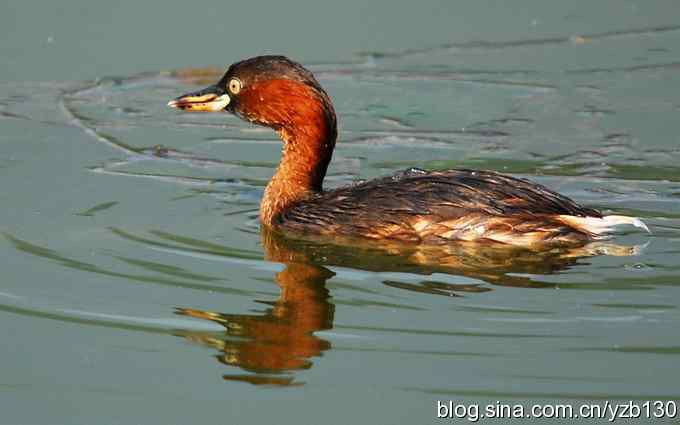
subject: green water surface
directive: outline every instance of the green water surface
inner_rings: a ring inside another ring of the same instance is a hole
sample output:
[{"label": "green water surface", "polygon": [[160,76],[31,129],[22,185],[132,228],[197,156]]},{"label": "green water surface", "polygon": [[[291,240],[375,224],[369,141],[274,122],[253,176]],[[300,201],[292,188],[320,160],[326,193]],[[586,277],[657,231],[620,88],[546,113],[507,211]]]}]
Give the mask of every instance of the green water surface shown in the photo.
[{"label": "green water surface", "polygon": [[[582,1],[266,2],[139,2],[8,1],[0,6],[0,215],[0,340],[0,424],[186,424],[190,423],[379,424],[453,422],[436,418],[436,400],[470,404],[596,403],[680,399],[680,26],[678,1]],[[310,66],[333,99],[339,118],[340,138],[326,184],[332,187],[417,166],[422,168],[473,167],[507,172],[533,179],[604,212],[640,216],[653,233],[626,229],[613,241],[618,247],[564,255],[464,251],[456,247],[435,253],[349,249],[279,240],[260,233],[256,214],[262,191],[278,162],[281,145],[272,130],[252,127],[227,114],[182,114],[165,106],[169,99],[209,82],[183,78],[185,68],[224,67],[238,59],[264,53],[283,53]]]}]

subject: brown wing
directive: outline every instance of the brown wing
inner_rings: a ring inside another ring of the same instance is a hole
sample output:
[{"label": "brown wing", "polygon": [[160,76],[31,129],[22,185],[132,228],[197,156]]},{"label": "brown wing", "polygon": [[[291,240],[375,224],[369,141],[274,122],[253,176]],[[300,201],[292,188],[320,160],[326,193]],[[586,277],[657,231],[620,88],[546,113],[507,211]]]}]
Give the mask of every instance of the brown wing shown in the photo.
[{"label": "brown wing", "polygon": [[428,172],[417,169],[411,169],[394,175],[326,192],[293,206],[279,218],[279,226],[295,231],[379,238],[394,238],[417,241],[428,239],[461,239],[468,240],[488,238],[490,231],[501,231],[514,236],[540,231],[553,236],[566,234],[575,230],[555,218],[560,215],[602,217],[598,211],[580,206],[570,199],[533,182],[494,172],[462,169]]}]

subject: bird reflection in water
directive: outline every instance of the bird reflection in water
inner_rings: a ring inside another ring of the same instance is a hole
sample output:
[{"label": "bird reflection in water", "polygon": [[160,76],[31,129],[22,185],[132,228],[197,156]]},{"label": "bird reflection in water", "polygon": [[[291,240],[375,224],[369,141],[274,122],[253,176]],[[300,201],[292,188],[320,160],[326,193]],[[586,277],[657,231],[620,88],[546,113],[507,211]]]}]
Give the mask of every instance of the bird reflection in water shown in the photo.
[{"label": "bird reflection in water", "polygon": [[178,314],[213,321],[225,327],[224,338],[202,336],[189,333],[184,335],[189,340],[214,347],[222,352],[216,357],[221,363],[240,367],[258,375],[224,375],[225,380],[245,381],[254,384],[281,385],[298,385],[291,376],[275,376],[283,372],[310,368],[312,364],[309,359],[320,355],[331,346],[329,342],[314,335],[314,332],[332,328],[334,305],[329,302],[329,293],[325,286],[326,281],[335,274],[324,267],[300,263],[289,263],[284,270],[276,274],[275,280],[281,289],[281,295],[276,302],[261,302],[272,305],[262,315],[216,313],[186,308],[177,309]]},{"label": "bird reflection in water", "polygon": [[[270,306],[262,314],[229,314],[189,308],[177,308],[177,314],[212,321],[225,327],[222,334],[186,331],[177,334],[190,341],[215,348],[221,352],[216,357],[220,362],[252,373],[223,375],[224,380],[246,382],[257,385],[283,386],[300,385],[304,383],[295,380],[294,371],[312,367],[312,360],[331,348],[331,343],[313,333],[333,328],[334,309],[325,283],[336,274],[324,266],[340,266],[376,272],[401,272],[425,275],[435,273],[462,276],[495,285],[531,288],[553,288],[555,284],[535,279],[536,275],[552,274],[573,267],[582,259],[599,255],[611,255],[624,256],[637,254],[640,248],[603,243],[593,243],[586,246],[536,251],[507,246],[473,243],[436,246],[425,246],[382,243],[351,246],[347,243],[331,244],[316,240],[291,239],[263,229],[261,235],[266,260],[284,264],[285,268],[274,276],[281,292],[277,301],[259,301]],[[482,283],[467,283],[455,284],[430,280],[415,283],[384,280],[383,285],[420,293],[451,296],[491,291],[491,287]]]}]

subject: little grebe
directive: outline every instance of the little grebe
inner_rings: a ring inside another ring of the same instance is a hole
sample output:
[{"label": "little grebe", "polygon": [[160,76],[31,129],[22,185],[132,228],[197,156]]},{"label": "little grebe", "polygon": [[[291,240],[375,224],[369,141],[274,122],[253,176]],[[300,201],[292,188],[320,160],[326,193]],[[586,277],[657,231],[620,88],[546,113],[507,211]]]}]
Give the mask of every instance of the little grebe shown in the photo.
[{"label": "little grebe", "polygon": [[629,224],[648,230],[645,224],[637,218],[616,215],[604,216],[596,210],[579,205],[570,199],[535,183],[495,172],[460,169],[430,172],[414,168],[391,176],[328,191],[321,190],[337,137],[336,116],[330,98],[309,70],[283,56],[259,56],[233,64],[217,84],[170,101],[169,106],[188,111],[229,111],[250,122],[270,127],[277,131],[283,142],[282,158],[278,168],[266,187],[260,209],[260,219],[264,226],[287,233],[393,240],[415,243],[438,244],[454,241],[490,241],[527,247],[546,244],[582,244],[606,236],[616,224]]}]

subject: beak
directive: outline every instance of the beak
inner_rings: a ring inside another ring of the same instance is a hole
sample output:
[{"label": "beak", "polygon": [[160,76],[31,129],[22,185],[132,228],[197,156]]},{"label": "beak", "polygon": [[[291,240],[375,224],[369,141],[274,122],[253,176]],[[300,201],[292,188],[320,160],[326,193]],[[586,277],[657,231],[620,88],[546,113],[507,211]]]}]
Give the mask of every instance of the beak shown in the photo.
[{"label": "beak", "polygon": [[188,111],[205,112],[215,112],[224,110],[229,104],[231,100],[229,96],[223,88],[214,85],[199,91],[183,95],[169,102],[168,106],[179,109]]}]

